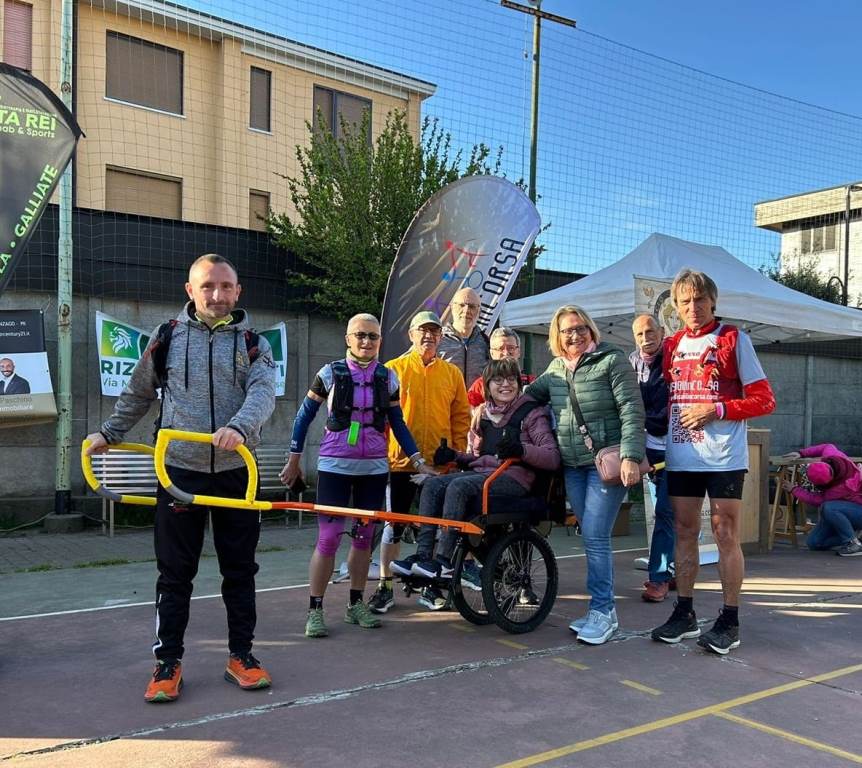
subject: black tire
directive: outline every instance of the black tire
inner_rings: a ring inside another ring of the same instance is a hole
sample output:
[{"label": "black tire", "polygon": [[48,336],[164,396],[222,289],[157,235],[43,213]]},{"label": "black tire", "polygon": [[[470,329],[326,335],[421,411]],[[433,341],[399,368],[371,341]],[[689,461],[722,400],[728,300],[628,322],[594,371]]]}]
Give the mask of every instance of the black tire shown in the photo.
[{"label": "black tire", "polygon": [[[453,574],[450,595],[452,602],[463,618],[476,625],[483,626],[491,624],[493,620],[486,609],[484,601],[484,591],[476,591],[462,587],[461,582],[461,573],[466,556],[472,550],[463,543],[458,546],[453,567]],[[478,559],[479,555],[474,551],[473,556]]]},{"label": "black tire", "polygon": [[501,629],[514,634],[531,632],[541,624],[551,610],[556,598],[558,586],[558,570],[554,555],[548,541],[531,528],[519,527],[496,541],[490,550],[482,571],[484,601],[491,618]]}]

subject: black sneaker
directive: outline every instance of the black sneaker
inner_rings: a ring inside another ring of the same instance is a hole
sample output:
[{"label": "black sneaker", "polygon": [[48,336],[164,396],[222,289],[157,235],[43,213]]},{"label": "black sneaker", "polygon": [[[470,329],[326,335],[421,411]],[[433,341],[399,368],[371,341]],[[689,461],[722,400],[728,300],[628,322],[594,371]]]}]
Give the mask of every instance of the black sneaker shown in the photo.
[{"label": "black sneaker", "polygon": [[376,590],[368,602],[368,607],[373,613],[380,614],[385,614],[389,609],[393,607],[395,603],[393,590],[380,583]]},{"label": "black sneaker", "polygon": [[428,555],[421,555],[417,553],[400,560],[393,560],[390,564],[390,569],[392,572],[401,576],[409,576],[413,573],[412,568],[413,564],[428,559]]},{"label": "black sneaker", "polygon": [[423,588],[420,593],[420,597],[418,603],[433,611],[439,611],[445,609],[447,605],[447,598],[443,595],[442,591],[435,586],[431,585]]},{"label": "black sneaker", "polygon": [[736,648],[740,645],[739,634],[739,626],[730,624],[724,617],[723,613],[721,613],[711,629],[703,634],[696,643],[701,647],[705,649],[721,655],[725,655],[731,650]]},{"label": "black sneaker", "polygon": [[682,639],[697,637],[701,634],[694,611],[687,612],[679,610],[678,603],[675,603],[674,611],[666,622],[652,631],[651,638],[655,641],[661,641],[671,644],[679,643]]}]

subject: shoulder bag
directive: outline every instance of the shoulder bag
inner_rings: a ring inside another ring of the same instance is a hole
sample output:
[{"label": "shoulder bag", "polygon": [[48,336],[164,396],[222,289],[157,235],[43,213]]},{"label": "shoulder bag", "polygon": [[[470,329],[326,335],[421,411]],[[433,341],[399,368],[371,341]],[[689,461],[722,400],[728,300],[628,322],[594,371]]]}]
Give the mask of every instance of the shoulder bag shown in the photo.
[{"label": "shoulder bag", "polygon": [[[570,399],[578,425],[579,431],[587,448],[593,454],[594,460],[599,476],[603,483],[610,485],[622,485],[620,445],[607,446],[597,450],[586,425],[585,420],[579,406],[575,392],[574,382],[570,388]],[[653,468],[645,456],[638,465],[642,476],[650,472]]]}]

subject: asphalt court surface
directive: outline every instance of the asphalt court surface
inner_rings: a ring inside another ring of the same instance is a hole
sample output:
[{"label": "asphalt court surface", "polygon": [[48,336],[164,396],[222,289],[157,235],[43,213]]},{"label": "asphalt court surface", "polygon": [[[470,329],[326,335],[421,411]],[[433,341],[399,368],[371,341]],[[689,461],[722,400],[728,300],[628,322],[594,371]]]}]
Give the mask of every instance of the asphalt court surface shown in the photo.
[{"label": "asphalt court surface", "polygon": [[[193,602],[184,669],[186,686],[178,703],[146,706],[141,697],[151,666],[148,649],[153,607],[146,605],[0,622],[4,654],[0,675],[6,712],[0,723],[0,757],[6,764],[66,766],[403,766],[621,766],[709,764],[713,766],[862,765],[862,559],[844,559],[821,553],[783,551],[749,558],[742,619],[742,646],[725,659],[702,652],[692,640],[672,647],[649,641],[648,630],[668,617],[672,604],[647,605],[638,598],[643,572],[632,570],[633,552],[616,556],[619,634],[605,646],[589,647],[574,642],[567,623],[585,610],[583,558],[560,558],[560,593],[552,615],[536,632],[517,636],[467,623],[456,613],[429,613],[399,594],[382,630],[363,630],[341,622],[347,585],[331,585],[326,602],[330,638],[310,641],[302,635],[307,589],[276,589],[259,594],[256,652],[274,677],[273,689],[245,693],[222,681],[226,631],[220,599],[204,599]],[[705,567],[695,602],[702,624],[710,625],[721,603],[714,567]]]}]

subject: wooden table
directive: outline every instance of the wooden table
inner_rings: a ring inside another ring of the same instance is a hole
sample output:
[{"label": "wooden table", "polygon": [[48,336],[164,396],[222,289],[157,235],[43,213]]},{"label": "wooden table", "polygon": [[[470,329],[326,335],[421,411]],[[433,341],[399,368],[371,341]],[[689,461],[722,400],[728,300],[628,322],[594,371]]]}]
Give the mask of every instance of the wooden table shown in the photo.
[{"label": "wooden table", "polygon": [[[769,477],[775,480],[775,495],[770,511],[768,549],[772,550],[776,537],[789,539],[795,548],[799,546],[798,535],[805,534],[813,527],[800,513],[803,504],[782,487],[783,481],[789,481],[793,487],[798,485],[801,477],[800,469],[806,465],[820,461],[822,457],[800,458],[789,458],[785,456],[772,456],[769,460],[771,468]],[[855,463],[862,461],[859,457],[848,457]]]}]

